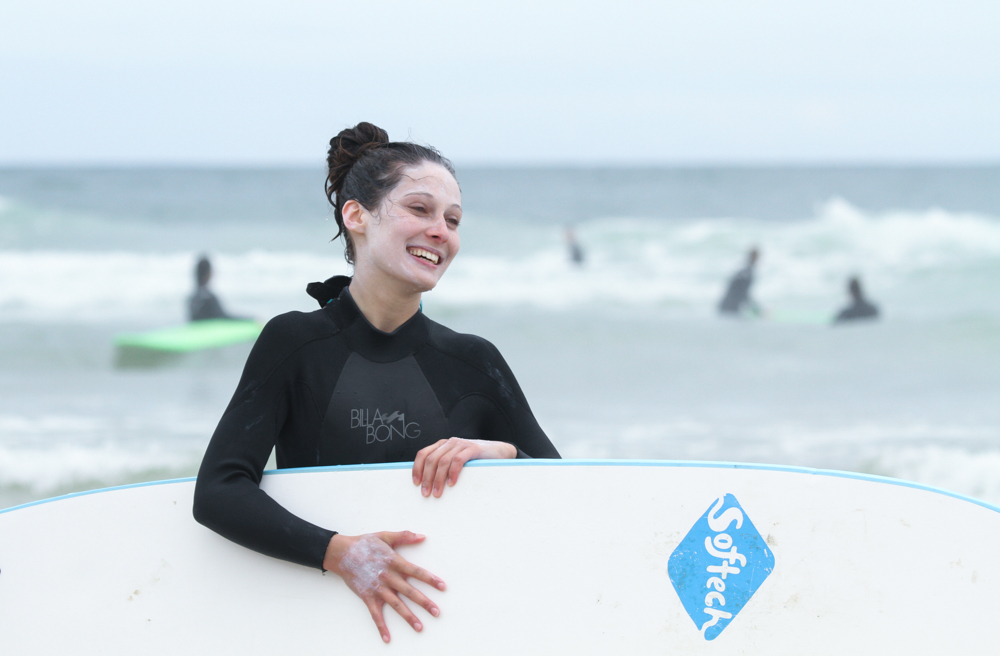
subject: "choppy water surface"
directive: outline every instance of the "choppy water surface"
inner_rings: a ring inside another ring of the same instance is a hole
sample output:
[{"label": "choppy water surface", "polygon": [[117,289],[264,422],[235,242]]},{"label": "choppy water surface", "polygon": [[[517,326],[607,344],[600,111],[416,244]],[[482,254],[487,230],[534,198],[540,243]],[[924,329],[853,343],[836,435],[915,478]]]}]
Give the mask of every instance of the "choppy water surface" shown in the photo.
[{"label": "choppy water surface", "polygon": [[[567,457],[702,459],[780,463],[865,471],[917,480],[1000,503],[1000,255],[1000,168],[948,169],[825,169],[459,170],[466,210],[461,254],[424,306],[429,316],[460,331],[481,334],[497,344],[512,366],[544,428]],[[180,323],[196,252],[210,251],[216,267],[215,288],[229,309],[264,319],[284,311],[312,309],[303,285],[348,270],[332,235],[319,171],[0,170],[0,507],[75,489],[191,474],[239,377],[246,346],[201,354],[164,369],[115,370],[111,343],[114,333]],[[845,278],[858,274],[885,315],[880,323],[834,328],[823,324],[720,320],[713,310],[727,278],[754,243],[763,250],[755,296],[774,316],[824,317],[846,302]],[[568,263],[562,229],[571,222],[588,256],[582,268]]]}]

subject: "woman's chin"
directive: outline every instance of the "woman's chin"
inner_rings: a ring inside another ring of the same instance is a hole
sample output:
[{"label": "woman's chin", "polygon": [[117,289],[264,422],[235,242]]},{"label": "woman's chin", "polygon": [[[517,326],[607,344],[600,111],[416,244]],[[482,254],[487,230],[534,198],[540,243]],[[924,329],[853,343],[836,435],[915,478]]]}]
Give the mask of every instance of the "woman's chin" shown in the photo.
[{"label": "woman's chin", "polygon": [[441,276],[432,276],[423,275],[421,276],[412,276],[407,281],[413,290],[417,293],[422,293],[432,291],[436,286]]},{"label": "woman's chin", "polygon": [[386,285],[408,294],[428,292],[435,288],[443,274],[443,270],[435,270],[419,265],[417,266],[401,266],[396,268],[382,267],[372,281],[377,285]]},{"label": "woman's chin", "polygon": [[430,291],[435,288],[443,274],[445,270],[429,270],[422,266],[421,270],[409,272],[408,281],[415,289],[421,293]]}]

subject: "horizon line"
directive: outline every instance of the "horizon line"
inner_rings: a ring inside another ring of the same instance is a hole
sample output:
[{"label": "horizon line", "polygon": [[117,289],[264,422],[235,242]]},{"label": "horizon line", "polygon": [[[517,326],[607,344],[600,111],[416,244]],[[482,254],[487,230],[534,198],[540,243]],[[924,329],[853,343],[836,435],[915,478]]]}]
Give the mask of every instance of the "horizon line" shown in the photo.
[{"label": "horizon line", "polygon": [[[1000,157],[993,159],[960,159],[956,158],[926,159],[782,159],[676,160],[482,160],[452,160],[456,168],[509,170],[514,169],[575,169],[582,170],[605,169],[788,169],[909,168],[913,169],[948,168],[1000,168]],[[270,170],[323,169],[326,162],[310,162],[303,160],[257,160],[239,161],[209,160],[124,160],[78,160],[0,161],[0,170],[25,169],[246,169]]]}]

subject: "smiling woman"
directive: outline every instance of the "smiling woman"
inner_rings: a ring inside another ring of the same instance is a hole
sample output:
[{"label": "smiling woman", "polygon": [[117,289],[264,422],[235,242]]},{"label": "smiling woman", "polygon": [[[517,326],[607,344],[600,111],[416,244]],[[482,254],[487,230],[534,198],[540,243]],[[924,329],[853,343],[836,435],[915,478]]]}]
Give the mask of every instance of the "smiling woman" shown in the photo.
[{"label": "smiling woman", "polygon": [[330,143],[326,189],[355,276],[338,276],[307,287],[322,309],[310,313],[290,312],[269,321],[247,361],[242,379],[209,444],[198,477],[194,503],[195,519],[223,536],[266,555],[336,573],[364,601],[385,643],[391,639],[382,614],[386,602],[419,632],[423,626],[401,598],[406,597],[437,617],[439,608],[408,580],[416,579],[444,591],[444,581],[398,556],[394,547],[423,541],[424,537],[407,531],[345,535],[310,523],[288,512],[260,489],[261,474],[273,448],[279,468],[413,461],[412,480],[424,496],[440,497],[446,486],[454,485],[468,460],[560,456],[535,420],[514,377],[494,345],[476,336],[458,334],[428,319],[420,311],[421,293],[432,290],[460,249],[461,193],[452,165],[435,150],[407,142],[390,142],[384,131],[366,122],[338,134]]}]

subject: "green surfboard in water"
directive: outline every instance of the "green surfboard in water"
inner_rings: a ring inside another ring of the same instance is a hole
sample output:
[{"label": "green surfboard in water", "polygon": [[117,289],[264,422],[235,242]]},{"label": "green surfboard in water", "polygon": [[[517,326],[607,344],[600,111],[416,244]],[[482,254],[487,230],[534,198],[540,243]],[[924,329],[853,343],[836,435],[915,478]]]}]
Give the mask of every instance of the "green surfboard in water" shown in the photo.
[{"label": "green surfboard in water", "polygon": [[830,325],[833,321],[833,314],[825,310],[803,309],[773,309],[767,308],[760,313],[744,312],[741,316],[746,319],[765,321],[783,324],[822,325]]},{"label": "green surfboard in water", "polygon": [[125,333],[116,336],[114,341],[116,348],[116,365],[120,367],[134,367],[155,366],[175,360],[183,354],[232,345],[255,340],[262,330],[262,324],[252,320],[213,319],[192,322],[184,325],[136,333]]},{"label": "green surfboard in water", "polygon": [[774,310],[769,313],[767,318],[771,321],[776,323],[799,324],[828,325],[832,323],[832,313],[828,311],[816,310]]}]

